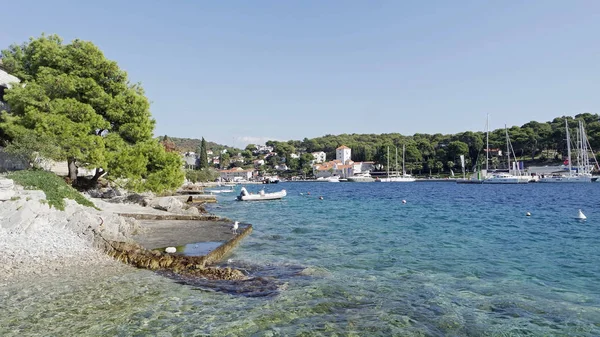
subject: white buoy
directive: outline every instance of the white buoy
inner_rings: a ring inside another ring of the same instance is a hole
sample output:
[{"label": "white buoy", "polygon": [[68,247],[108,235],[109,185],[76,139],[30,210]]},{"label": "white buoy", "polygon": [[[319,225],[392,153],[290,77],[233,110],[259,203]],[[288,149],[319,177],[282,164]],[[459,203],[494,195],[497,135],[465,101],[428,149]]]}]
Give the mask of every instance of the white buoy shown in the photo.
[{"label": "white buoy", "polygon": [[532,213],[528,212],[527,211],[526,216],[531,216],[531,214]]},{"label": "white buoy", "polygon": [[402,203],[405,204],[406,204],[406,200],[402,200]]},{"label": "white buoy", "polygon": [[237,221],[236,220],[232,228],[234,234],[237,234],[237,230],[239,226],[239,222]]},{"label": "white buoy", "polygon": [[165,250],[165,252],[170,253],[174,253],[176,252],[176,248],[174,247],[167,247]]},{"label": "white buoy", "polygon": [[581,210],[580,208],[578,211],[577,219],[582,220],[588,219],[587,218]]}]

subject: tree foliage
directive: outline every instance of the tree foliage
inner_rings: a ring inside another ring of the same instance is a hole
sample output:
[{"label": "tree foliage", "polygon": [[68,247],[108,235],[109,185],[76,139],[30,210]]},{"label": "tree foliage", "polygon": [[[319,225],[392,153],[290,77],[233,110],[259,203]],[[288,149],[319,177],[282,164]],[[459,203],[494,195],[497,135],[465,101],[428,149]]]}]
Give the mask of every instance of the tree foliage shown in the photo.
[{"label": "tree foliage", "polygon": [[[270,141],[266,143],[278,149],[278,156],[289,152],[286,147],[290,147],[306,152],[325,151],[328,158],[335,158],[335,149],[344,144],[352,149],[352,160],[357,161],[374,161],[380,169],[387,170],[388,156],[392,170],[397,158],[399,167],[402,159],[402,145],[406,147],[405,158],[407,170],[424,170],[434,173],[448,172],[459,164],[459,156],[464,154],[466,163],[472,166],[485,161],[486,132],[467,131],[456,134],[424,134],[418,133],[411,136],[405,136],[397,133],[383,134],[352,134],[330,135],[309,139],[291,140],[286,142]],[[600,118],[597,114],[583,113],[573,117],[569,116],[558,117],[549,122],[531,121],[520,127],[514,126],[507,130],[515,153],[521,160],[535,160],[548,164],[561,162],[566,154],[565,120],[568,122],[571,134],[575,134],[578,119],[584,121],[591,148],[600,152]],[[502,150],[503,157],[489,157],[490,168],[500,169],[506,168],[506,131],[503,127],[489,132],[489,147]],[[298,171],[304,171],[301,159]],[[396,147],[399,152],[396,159]],[[274,158],[270,164],[276,164]]]},{"label": "tree foliage", "polygon": [[206,142],[204,138],[205,137],[202,137],[199,154],[199,165],[201,169],[205,169],[209,167],[207,153]]},{"label": "tree foliage", "polygon": [[6,92],[5,99],[11,107],[11,112],[4,111],[0,117],[0,124],[7,142],[22,143],[33,134],[57,149],[54,156],[69,162],[69,175],[74,181],[77,177],[77,167],[97,168],[95,180],[107,173],[114,178],[128,178],[132,187],[157,191],[177,188],[183,181],[181,158],[175,153],[168,153],[152,136],[155,122],[151,117],[148,101],[140,84],[130,84],[126,72],[120,69],[116,62],[106,59],[101,51],[92,42],[77,40],[65,45],[58,35],[42,36],[19,45],[12,45],[1,53],[3,64],[8,71],[23,80],[23,85],[13,87]]}]

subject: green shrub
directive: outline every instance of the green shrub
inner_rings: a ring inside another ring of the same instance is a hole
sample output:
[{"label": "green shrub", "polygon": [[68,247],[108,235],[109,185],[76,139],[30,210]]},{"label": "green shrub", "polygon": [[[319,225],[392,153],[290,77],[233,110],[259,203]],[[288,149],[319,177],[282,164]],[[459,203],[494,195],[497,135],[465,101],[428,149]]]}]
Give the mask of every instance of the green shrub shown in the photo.
[{"label": "green shrub", "polygon": [[36,170],[28,170],[14,172],[8,175],[8,178],[13,179],[17,184],[22,185],[25,189],[34,190],[42,190],[46,195],[48,204],[60,210],[64,210],[65,206],[64,198],[68,198],[73,200],[82,205],[95,208],[94,204],[70,186],[60,177],[51,172]]},{"label": "green shrub", "polygon": [[194,183],[199,182],[207,182],[216,180],[220,175],[218,171],[212,168],[207,168],[199,170],[186,170],[186,179]]}]

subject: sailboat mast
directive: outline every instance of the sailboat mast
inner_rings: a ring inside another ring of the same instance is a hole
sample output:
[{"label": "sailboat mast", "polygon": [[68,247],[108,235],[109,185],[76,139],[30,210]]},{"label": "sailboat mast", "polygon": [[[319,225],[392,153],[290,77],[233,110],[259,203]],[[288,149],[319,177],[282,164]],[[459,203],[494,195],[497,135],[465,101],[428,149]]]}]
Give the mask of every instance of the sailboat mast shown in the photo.
[{"label": "sailboat mast", "polygon": [[397,164],[397,160],[398,154],[397,147],[394,149],[396,150],[395,159],[395,176],[398,176]]},{"label": "sailboat mast", "polygon": [[565,118],[566,136],[567,145],[568,155],[568,170],[570,176],[572,174],[571,155],[570,140],[569,131],[568,122]]},{"label": "sailboat mast", "polygon": [[510,161],[510,149],[509,138],[506,123],[505,125],[506,140],[507,146],[507,148],[508,170],[509,175],[511,170]]},{"label": "sailboat mast", "polygon": [[387,148],[387,176],[388,180],[390,178],[389,175],[389,145]]},{"label": "sailboat mast", "polygon": [[576,141],[577,147],[577,172],[579,173],[581,169],[581,131],[578,124],[577,139],[577,143]]},{"label": "sailboat mast", "polygon": [[403,176],[405,176],[405,146],[403,143],[403,155],[402,162]]},{"label": "sailboat mast", "polygon": [[580,119],[579,123],[579,127],[581,136],[581,145],[580,149],[583,167],[582,168],[583,173],[589,173],[592,172],[588,170],[589,165],[589,161],[587,145],[587,137],[585,136],[585,132],[583,124],[583,123]]},{"label": "sailboat mast", "polygon": [[488,171],[489,152],[489,114],[487,115],[486,126],[486,162],[485,166],[486,170],[486,176]]}]

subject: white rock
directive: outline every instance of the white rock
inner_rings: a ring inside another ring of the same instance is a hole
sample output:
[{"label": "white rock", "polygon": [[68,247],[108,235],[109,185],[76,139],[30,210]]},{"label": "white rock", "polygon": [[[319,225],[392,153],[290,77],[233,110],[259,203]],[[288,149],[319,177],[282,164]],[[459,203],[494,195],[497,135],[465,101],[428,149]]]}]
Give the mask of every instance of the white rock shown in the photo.
[{"label": "white rock", "polygon": [[200,215],[199,209],[195,207],[191,207],[183,211],[186,213],[184,214],[193,215]]},{"label": "white rock", "polygon": [[182,213],[184,205],[183,202],[178,199],[174,197],[162,197],[164,198],[160,198],[154,199],[158,202],[152,206],[157,209],[160,209],[168,212],[177,213]]},{"label": "white rock", "polygon": [[14,197],[16,193],[15,191],[14,184],[13,180],[10,179],[0,178],[0,201],[4,201],[9,200],[13,197]]}]

